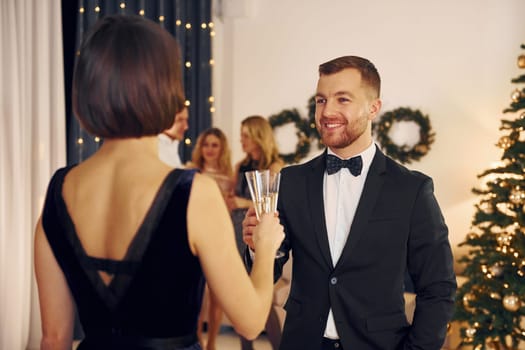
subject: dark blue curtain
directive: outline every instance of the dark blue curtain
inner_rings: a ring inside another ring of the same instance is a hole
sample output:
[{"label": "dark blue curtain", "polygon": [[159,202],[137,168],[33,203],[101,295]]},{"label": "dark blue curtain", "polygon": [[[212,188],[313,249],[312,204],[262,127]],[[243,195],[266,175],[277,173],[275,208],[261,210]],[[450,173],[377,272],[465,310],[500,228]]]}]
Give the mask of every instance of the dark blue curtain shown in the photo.
[{"label": "dark blue curtain", "polygon": [[62,0],[64,58],[67,125],[67,158],[68,164],[78,163],[87,158],[97,150],[103,141],[89,134],[81,128],[73,114],[71,106],[71,89],[74,61],[85,32],[100,18],[106,15],[117,14],[141,15],[153,20],[174,35],[180,43],[182,55],[184,83],[187,103],[189,110],[189,128],[179,150],[183,162],[189,159],[194,142],[201,131],[211,126],[211,111],[213,107],[213,101],[211,89],[211,71],[213,63],[211,52],[211,39],[214,34],[213,24],[211,20],[211,0],[91,0],[81,0],[77,2],[69,0]]}]

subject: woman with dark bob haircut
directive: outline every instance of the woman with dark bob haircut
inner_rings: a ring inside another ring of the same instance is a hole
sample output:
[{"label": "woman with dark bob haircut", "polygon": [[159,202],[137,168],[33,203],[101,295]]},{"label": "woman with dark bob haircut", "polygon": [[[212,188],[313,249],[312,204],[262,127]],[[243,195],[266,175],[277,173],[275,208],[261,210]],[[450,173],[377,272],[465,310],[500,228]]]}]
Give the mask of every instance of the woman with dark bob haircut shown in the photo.
[{"label": "woman with dark bob haircut", "polygon": [[236,248],[232,224],[219,188],[214,180],[193,170],[174,169],[159,160],[157,134],[173,124],[175,114],[183,109],[180,53],[175,39],[157,24],[141,17],[129,16],[109,16],[100,20],[86,37],[81,48],[74,73],[73,102],[75,113],[85,129],[94,135],[104,137],[104,143],[96,153],[82,163],[57,170],[50,181],[43,210],[35,231],[35,268],[38,286],[43,334],[41,349],[71,349],[75,307],[86,335],[77,349],[113,349],[201,349],[195,335],[205,279],[237,332],[254,339],[263,328],[271,305],[274,255],[284,236],[282,227],[273,215],[264,216],[255,235],[257,254],[252,272],[248,275]]}]

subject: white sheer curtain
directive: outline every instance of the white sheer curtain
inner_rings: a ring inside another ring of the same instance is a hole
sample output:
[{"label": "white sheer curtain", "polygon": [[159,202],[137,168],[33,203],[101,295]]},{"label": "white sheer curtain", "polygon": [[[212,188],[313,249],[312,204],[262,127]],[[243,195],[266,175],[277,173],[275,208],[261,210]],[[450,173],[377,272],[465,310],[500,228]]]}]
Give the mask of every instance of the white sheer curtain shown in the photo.
[{"label": "white sheer curtain", "polygon": [[33,273],[32,247],[34,226],[39,215],[48,180],[57,167],[65,165],[65,127],[61,19],[60,0],[0,0],[0,142],[0,349],[19,350],[27,349],[32,332],[32,343],[38,344],[40,329],[38,308]]}]

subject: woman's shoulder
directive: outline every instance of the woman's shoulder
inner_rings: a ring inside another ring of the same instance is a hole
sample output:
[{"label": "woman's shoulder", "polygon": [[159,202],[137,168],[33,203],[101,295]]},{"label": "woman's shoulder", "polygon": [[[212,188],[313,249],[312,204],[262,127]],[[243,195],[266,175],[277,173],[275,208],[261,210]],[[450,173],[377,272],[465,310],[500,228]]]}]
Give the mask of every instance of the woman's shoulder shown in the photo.
[{"label": "woman's shoulder", "polygon": [[281,171],[281,170],[284,166],[285,165],[283,161],[279,159],[275,161],[270,164],[269,168],[272,173],[276,173]]},{"label": "woman's shoulder", "polygon": [[212,187],[216,186],[215,180],[211,177],[209,175],[196,172],[194,175],[193,182],[194,186],[195,186],[200,189],[207,190],[208,190]]},{"label": "woman's shoulder", "polygon": [[193,169],[198,168],[197,164],[196,164],[191,161],[187,161],[184,165],[184,168],[189,169]]}]

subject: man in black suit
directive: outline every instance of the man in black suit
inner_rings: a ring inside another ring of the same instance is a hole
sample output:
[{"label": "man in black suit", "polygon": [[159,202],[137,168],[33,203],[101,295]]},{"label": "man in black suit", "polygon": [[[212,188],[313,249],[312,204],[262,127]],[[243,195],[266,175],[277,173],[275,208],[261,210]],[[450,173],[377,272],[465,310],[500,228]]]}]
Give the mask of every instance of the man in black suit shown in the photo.
[{"label": "man in black suit", "polygon": [[[291,291],[285,306],[287,312],[281,344],[282,350],[323,350],[332,349],[357,350],[440,349],[446,336],[447,324],[452,315],[456,283],[447,227],[435,197],[431,178],[417,171],[411,171],[384,155],[373,142],[371,124],[381,108],[379,75],[374,65],[366,59],[355,56],[343,56],[320,65],[316,97],[316,126],[327,149],[323,154],[304,164],[286,167],[282,171],[278,211],[287,236],[281,248],[287,253],[285,257],[276,260],[276,278],[292,251],[293,258]],[[404,312],[404,276],[406,272],[411,276],[417,296],[413,323],[409,325]],[[252,208],[243,222],[244,241],[252,247],[251,231],[257,222]],[[247,254],[248,264],[253,255]]]}]

